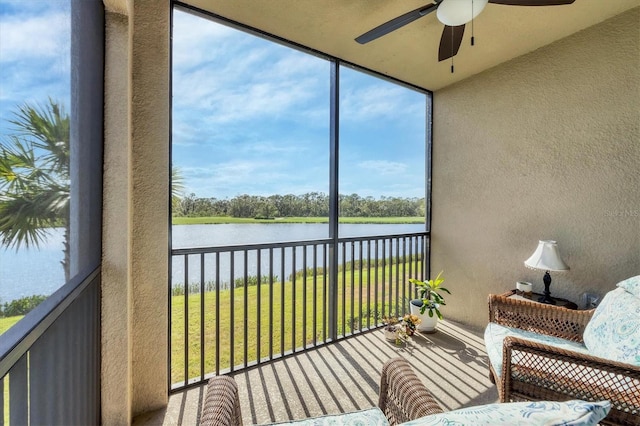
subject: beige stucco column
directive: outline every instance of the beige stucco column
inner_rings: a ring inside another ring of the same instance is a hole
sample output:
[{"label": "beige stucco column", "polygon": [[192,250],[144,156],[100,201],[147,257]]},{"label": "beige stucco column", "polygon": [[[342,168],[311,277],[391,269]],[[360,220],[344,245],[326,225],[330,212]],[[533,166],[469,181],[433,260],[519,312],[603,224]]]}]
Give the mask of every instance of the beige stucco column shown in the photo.
[{"label": "beige stucco column", "polygon": [[106,11],[104,197],[103,212],[102,355],[102,423],[107,424],[128,424],[135,415],[164,406],[167,402],[168,317],[167,313],[169,171],[169,27],[170,1],[148,0],[104,0]]}]

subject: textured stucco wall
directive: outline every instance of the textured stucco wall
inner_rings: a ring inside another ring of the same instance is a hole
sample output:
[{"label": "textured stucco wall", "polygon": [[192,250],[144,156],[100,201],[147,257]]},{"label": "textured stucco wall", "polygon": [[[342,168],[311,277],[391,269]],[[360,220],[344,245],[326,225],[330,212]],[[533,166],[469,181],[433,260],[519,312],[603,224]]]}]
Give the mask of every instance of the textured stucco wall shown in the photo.
[{"label": "textured stucco wall", "polygon": [[169,169],[169,93],[170,2],[166,0],[132,0],[131,37],[131,113],[130,118],[132,159],[131,166],[132,186],[131,190],[132,216],[131,230],[132,292],[132,374],[133,392],[132,409],[134,415],[166,405],[168,398],[168,314],[167,310],[168,302]]},{"label": "textured stucco wall", "polygon": [[129,232],[131,225],[130,220],[129,179],[130,156],[128,126],[129,113],[128,96],[128,21],[125,16],[108,12],[105,17],[106,24],[105,77],[105,132],[103,194],[103,249],[102,272],[102,367],[101,383],[102,415],[103,424],[127,424],[131,418],[131,403],[130,294],[131,278]]},{"label": "textured stucco wall", "polygon": [[[121,2],[107,14],[105,77],[105,144],[103,225],[102,342],[102,420],[104,424],[129,424],[134,415],[165,406],[168,398],[167,384],[168,322],[167,312],[169,185],[169,1],[129,0],[124,8]],[[105,5],[111,7],[114,0]]]},{"label": "textured stucco wall", "polygon": [[581,303],[582,294],[587,291],[602,295],[620,280],[640,273],[640,29],[640,8],[630,11],[434,94],[432,272],[444,270],[448,288],[453,292],[444,311],[445,316],[479,326],[486,324],[488,317],[486,303],[487,293],[499,293],[514,288],[517,280],[531,281],[535,291],[543,291],[542,272],[525,269],[522,262],[533,253],[539,239],[558,240],[561,254],[572,270],[562,273],[552,273],[552,294]]}]

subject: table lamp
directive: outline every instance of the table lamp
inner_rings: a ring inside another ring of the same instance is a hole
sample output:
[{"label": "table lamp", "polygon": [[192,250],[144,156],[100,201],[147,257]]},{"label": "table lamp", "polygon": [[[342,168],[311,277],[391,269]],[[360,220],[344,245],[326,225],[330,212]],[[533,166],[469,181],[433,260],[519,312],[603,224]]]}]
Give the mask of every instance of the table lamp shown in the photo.
[{"label": "table lamp", "polygon": [[555,304],[555,300],[551,297],[550,292],[551,277],[548,271],[562,271],[569,270],[569,268],[561,258],[558,249],[557,242],[549,240],[540,240],[538,245],[533,255],[524,262],[525,266],[532,269],[542,270],[546,271],[543,280],[545,286],[544,295],[537,300],[542,303]]}]

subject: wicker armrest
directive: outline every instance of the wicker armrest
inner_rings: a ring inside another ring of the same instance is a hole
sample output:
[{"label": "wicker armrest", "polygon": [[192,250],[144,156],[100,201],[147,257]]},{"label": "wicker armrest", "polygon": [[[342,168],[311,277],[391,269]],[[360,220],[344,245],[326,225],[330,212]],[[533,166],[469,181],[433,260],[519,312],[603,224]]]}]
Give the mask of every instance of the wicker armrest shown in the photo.
[{"label": "wicker armrest", "polygon": [[640,425],[640,367],[559,348],[514,337],[508,337],[504,339],[503,366],[500,394],[503,402],[514,400],[560,400],[579,399],[595,401],[600,400],[610,400],[612,408],[610,413],[602,424]]},{"label": "wicker armrest", "polygon": [[242,425],[242,420],[240,408],[237,384],[233,378],[226,376],[216,376],[209,380],[206,392],[205,400],[202,411],[200,421],[200,425],[215,426],[238,426]]},{"label": "wicker armrest", "polygon": [[574,341],[581,342],[584,329],[593,315],[594,310],[577,311],[555,306],[510,298],[504,295],[495,295],[491,294],[488,299],[489,307],[489,321],[508,327],[518,328],[542,334],[550,335]]},{"label": "wicker armrest", "polygon": [[430,392],[417,376],[408,362],[402,358],[394,358],[389,360],[383,365],[378,406],[385,414],[391,425],[413,420],[428,415],[444,412]]}]

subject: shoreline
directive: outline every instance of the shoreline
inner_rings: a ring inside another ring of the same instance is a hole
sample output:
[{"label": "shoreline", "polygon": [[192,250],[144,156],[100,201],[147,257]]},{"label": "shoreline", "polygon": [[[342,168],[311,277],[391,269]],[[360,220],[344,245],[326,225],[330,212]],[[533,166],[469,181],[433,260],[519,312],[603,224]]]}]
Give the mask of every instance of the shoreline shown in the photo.
[{"label": "shoreline", "polygon": [[[328,217],[286,217],[269,219],[247,218],[239,218],[224,216],[215,216],[211,217],[172,217],[172,225],[212,224],[260,224],[295,223],[302,224],[307,223],[314,224],[329,223]],[[339,223],[350,224],[424,224],[426,220],[422,217],[343,217],[339,219]]]}]

